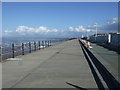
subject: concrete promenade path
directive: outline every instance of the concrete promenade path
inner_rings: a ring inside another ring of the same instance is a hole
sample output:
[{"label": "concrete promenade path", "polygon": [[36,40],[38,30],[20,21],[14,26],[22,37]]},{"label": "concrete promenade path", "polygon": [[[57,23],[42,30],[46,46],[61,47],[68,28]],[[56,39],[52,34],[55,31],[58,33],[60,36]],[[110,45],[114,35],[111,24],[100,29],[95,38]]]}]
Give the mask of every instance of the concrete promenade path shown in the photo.
[{"label": "concrete promenade path", "polygon": [[16,58],[20,58],[23,60],[15,61],[8,61],[3,63],[2,66],[2,88],[75,88],[72,86],[67,84],[66,82],[76,85],[82,88],[97,88],[96,82],[95,81],[88,64],[86,59],[81,48],[78,40],[76,38],[75,40],[71,40],[43,49],[37,51],[21,56],[16,57]]}]

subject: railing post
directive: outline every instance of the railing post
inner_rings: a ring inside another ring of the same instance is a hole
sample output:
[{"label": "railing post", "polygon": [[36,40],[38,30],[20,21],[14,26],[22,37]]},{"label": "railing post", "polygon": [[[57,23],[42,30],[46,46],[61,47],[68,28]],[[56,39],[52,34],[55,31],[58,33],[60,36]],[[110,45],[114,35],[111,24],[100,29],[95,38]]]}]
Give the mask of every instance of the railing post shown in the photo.
[{"label": "railing post", "polygon": [[40,49],[40,40],[39,42],[39,51]]},{"label": "railing post", "polygon": [[36,52],[36,42],[34,40],[34,46]]},{"label": "railing post", "polygon": [[48,47],[48,41],[46,41],[46,47]]},{"label": "railing post", "polygon": [[50,47],[51,45],[51,39],[50,41]]},{"label": "railing post", "polygon": [[46,41],[46,47],[48,47],[48,41]]},{"label": "railing post", "polygon": [[31,43],[29,41],[29,53],[31,53]]},{"label": "railing post", "polygon": [[48,41],[48,48],[49,46],[49,39]]},{"label": "railing post", "polygon": [[46,40],[45,42],[45,48],[46,46]]},{"label": "railing post", "polygon": [[46,48],[47,46],[47,40],[46,42]]},{"label": "railing post", "polygon": [[22,43],[22,55],[24,55],[24,43]]},{"label": "railing post", "polygon": [[42,41],[42,45],[44,49],[44,41]]},{"label": "railing post", "polygon": [[12,58],[14,58],[14,42],[12,45]]}]

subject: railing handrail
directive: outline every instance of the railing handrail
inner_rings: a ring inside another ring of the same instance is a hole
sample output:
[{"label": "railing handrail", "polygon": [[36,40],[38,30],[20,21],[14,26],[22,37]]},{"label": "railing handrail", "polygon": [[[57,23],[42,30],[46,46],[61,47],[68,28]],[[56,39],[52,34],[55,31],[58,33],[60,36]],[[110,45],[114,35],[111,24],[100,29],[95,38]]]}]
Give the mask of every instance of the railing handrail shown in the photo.
[{"label": "railing handrail", "polygon": [[[59,41],[59,43],[67,40],[40,40],[42,41],[37,41],[25,43],[21,43],[21,45],[17,45],[14,43],[12,43],[10,47],[7,47],[3,49],[9,48],[10,49],[7,53],[5,52],[6,53],[2,52],[0,56],[8,55],[12,53],[12,55],[5,58],[6,59],[11,57],[14,58],[15,56],[27,54],[25,53],[31,53],[33,51],[40,50],[42,47],[44,50],[45,47],[49,47],[55,44],[56,42],[56,45]],[[20,53],[17,55],[16,54],[16,53]],[[3,50],[2,47],[1,49]]]}]

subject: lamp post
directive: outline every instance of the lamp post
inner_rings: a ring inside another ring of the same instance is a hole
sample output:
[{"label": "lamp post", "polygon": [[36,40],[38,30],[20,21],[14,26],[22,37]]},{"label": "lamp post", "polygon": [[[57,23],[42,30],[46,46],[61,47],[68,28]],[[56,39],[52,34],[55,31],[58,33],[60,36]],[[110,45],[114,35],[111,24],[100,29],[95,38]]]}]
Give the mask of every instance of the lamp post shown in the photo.
[{"label": "lamp post", "polygon": [[97,35],[97,22],[96,24],[96,37]]},{"label": "lamp post", "polygon": [[87,40],[89,39],[88,32],[90,31],[86,30],[86,34]]},{"label": "lamp post", "polygon": [[96,40],[97,36],[97,22],[96,24],[95,27],[96,25],[96,30],[95,41],[96,43],[97,39]]}]

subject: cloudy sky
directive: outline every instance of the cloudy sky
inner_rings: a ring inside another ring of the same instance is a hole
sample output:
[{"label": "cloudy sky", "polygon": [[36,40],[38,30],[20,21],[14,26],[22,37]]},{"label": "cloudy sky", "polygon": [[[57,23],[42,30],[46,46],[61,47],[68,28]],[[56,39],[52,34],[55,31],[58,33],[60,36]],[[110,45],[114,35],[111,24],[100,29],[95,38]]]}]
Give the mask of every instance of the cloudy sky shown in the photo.
[{"label": "cloudy sky", "polygon": [[66,37],[78,37],[94,34],[96,31],[96,25],[97,23],[97,27],[98,33],[102,33],[117,32],[118,16],[118,3],[116,2],[70,2],[15,2],[3,2],[2,5],[2,22],[3,28],[2,26],[3,35],[8,37],[11,36],[21,36],[44,37],[51,37],[55,38]]}]

